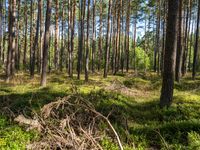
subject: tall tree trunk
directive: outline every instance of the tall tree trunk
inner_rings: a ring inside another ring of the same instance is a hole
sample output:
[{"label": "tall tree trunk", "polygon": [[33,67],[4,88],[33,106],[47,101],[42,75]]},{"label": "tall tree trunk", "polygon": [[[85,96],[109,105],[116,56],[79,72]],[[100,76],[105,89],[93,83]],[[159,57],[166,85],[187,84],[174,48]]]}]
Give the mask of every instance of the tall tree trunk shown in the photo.
[{"label": "tall tree trunk", "polygon": [[186,23],[185,21],[186,25],[185,37],[184,44],[184,51],[182,65],[182,75],[185,75],[187,71],[187,63],[188,55],[189,39],[189,35],[191,27],[191,13],[192,15],[191,11],[192,9],[191,2],[193,1],[189,0],[187,3],[187,8],[186,19]]},{"label": "tall tree trunk", "polygon": [[72,27],[72,1],[70,0],[68,0],[68,43],[67,41],[68,45],[68,73],[70,77],[72,70],[72,65],[71,67],[72,62],[71,64],[72,60],[72,56],[71,45],[71,34],[70,34]]},{"label": "tall tree trunk", "polygon": [[119,2],[118,0],[118,5],[117,20],[117,31],[116,35],[117,33],[116,38],[116,47],[115,52],[115,56],[114,60],[115,58],[114,69],[114,74],[115,76],[119,68],[119,62],[120,48],[120,32],[121,28],[120,27],[121,17],[120,17],[122,5],[122,0],[120,0]]},{"label": "tall tree trunk", "polygon": [[103,3],[102,5],[103,1],[104,0],[101,0],[100,11],[100,17],[99,22],[100,20],[99,34],[99,43],[98,58],[98,71],[100,71],[101,67],[102,53],[102,33],[103,25],[102,21],[103,17]]},{"label": "tall tree trunk", "polygon": [[96,26],[96,0],[93,0],[93,22],[92,20],[93,24],[93,28],[92,26],[93,29],[92,34],[92,71],[94,74],[95,70],[95,60],[96,46],[96,40],[95,36]]},{"label": "tall tree trunk", "polygon": [[15,74],[15,62],[16,64],[15,60],[16,48],[16,40],[15,42],[16,38],[16,25],[17,27],[16,22],[16,0],[12,0],[12,25],[13,23],[12,28],[12,35],[13,33],[12,38],[12,45],[11,43],[12,47],[11,62],[11,76],[14,76]]},{"label": "tall tree trunk", "polygon": [[157,25],[156,30],[156,42],[155,44],[156,46],[154,50],[154,72],[158,71],[159,73],[159,60],[157,61],[157,56],[158,58],[159,59],[160,47],[160,18],[161,12],[160,14],[161,8],[161,3],[160,1],[162,0],[158,0],[157,3],[157,10],[158,8],[157,13],[157,23],[156,27]]},{"label": "tall tree trunk", "polygon": [[64,32],[65,20],[65,10],[64,12],[65,8],[66,0],[63,0],[62,15],[62,39],[61,43],[60,58],[60,69],[61,73],[63,69],[63,65],[64,55],[63,57],[64,53],[64,48],[65,50],[64,41],[64,34],[65,36]]},{"label": "tall tree trunk", "polygon": [[39,32],[40,21],[40,17],[41,9],[40,11],[41,0],[38,0],[38,11],[37,15],[36,28],[36,32],[34,41],[33,50],[33,58],[31,64],[30,74],[31,78],[34,78],[35,64],[35,53],[38,48],[38,44]]},{"label": "tall tree trunk", "polygon": [[89,65],[89,52],[90,48],[89,41],[89,34],[90,20],[90,0],[88,0],[88,5],[87,12],[88,10],[87,15],[87,31],[86,46],[86,57],[85,72],[85,81],[88,82],[88,77],[89,79],[88,75]]},{"label": "tall tree trunk", "polygon": [[190,43],[189,54],[189,58],[188,62],[189,60],[188,65],[188,70],[191,71],[191,66],[192,62],[191,64],[192,59],[191,61],[192,57],[192,52],[193,42],[194,28],[194,21],[192,21],[191,29],[190,38]]},{"label": "tall tree trunk", "polygon": [[17,20],[16,27],[16,40],[15,38],[16,45],[15,43],[16,47],[15,60],[15,69],[18,71],[20,68],[19,69],[20,65],[20,43],[19,45],[20,41],[20,24],[19,26],[20,22],[20,14],[21,0],[18,0],[17,4],[18,6]]},{"label": "tall tree trunk", "polygon": [[1,66],[2,56],[1,58],[3,51],[2,43],[3,41],[3,1],[1,0],[0,3],[0,64]]},{"label": "tall tree trunk", "polygon": [[4,24],[3,29],[3,43],[2,47],[3,49],[2,54],[2,58],[3,66],[6,66],[6,62],[5,59],[6,61],[5,57],[6,53],[5,55],[6,51],[6,34],[7,20],[6,10],[7,6],[6,0],[4,2],[4,22],[3,26]]},{"label": "tall tree trunk", "polygon": [[23,62],[23,69],[26,70],[27,60],[27,56],[26,58],[27,52],[27,33],[28,23],[27,10],[28,10],[27,5],[27,1],[25,1],[24,14],[25,29],[24,40],[24,47]]},{"label": "tall tree trunk", "polygon": [[200,19],[199,21],[200,17],[200,0],[198,0],[198,4],[197,19],[196,34],[196,38],[195,42],[194,51],[193,64],[192,77],[194,80],[196,76],[197,62],[198,54],[198,50],[199,46],[198,48],[199,44],[199,25]]},{"label": "tall tree trunk", "polygon": [[164,12],[163,21],[163,30],[162,28],[163,31],[162,44],[161,59],[160,65],[161,75],[163,74],[164,62],[164,56],[165,46],[165,42],[166,28],[166,15],[167,17],[166,12],[167,8],[166,7],[167,2],[164,0],[163,1],[163,14]]},{"label": "tall tree trunk", "polygon": [[73,78],[73,58],[74,44],[74,39],[75,25],[75,21],[76,7],[76,0],[73,0],[71,6],[72,6],[71,13],[71,18],[70,16],[71,20],[70,18],[71,22],[71,26],[70,24],[71,28],[71,38],[70,43],[71,45],[69,55],[69,68],[68,66],[69,70],[69,77]]},{"label": "tall tree trunk", "polygon": [[40,36],[39,43],[40,41],[39,54],[41,56],[38,56],[38,60],[39,58],[38,63],[38,72],[41,73],[42,67],[42,59],[43,51],[42,53],[43,49],[43,44],[44,30],[43,23],[44,25],[43,20],[43,8],[42,10],[43,6],[43,0],[40,0],[38,6],[39,4],[39,12],[38,12],[40,16],[39,19],[40,17]]},{"label": "tall tree trunk", "polygon": [[177,36],[177,21],[179,4],[179,0],[169,0],[168,3],[168,14],[167,21],[166,38],[164,62],[163,82],[162,87],[160,101],[160,105],[161,107],[170,106],[172,102],[173,98],[174,81],[175,69],[176,44]]},{"label": "tall tree trunk", "polygon": [[55,51],[54,56],[54,64],[56,71],[58,68],[59,62],[58,64],[59,60],[59,47],[58,49],[59,45],[58,47],[59,39],[59,0],[56,0],[56,5],[55,3],[56,7],[55,22],[55,46],[54,51],[55,49],[54,53]]},{"label": "tall tree trunk", "polygon": [[16,24],[15,20],[16,22],[16,0],[9,0],[9,39],[8,48],[7,61],[6,76],[6,80],[8,83],[10,79],[13,75],[14,77],[15,61],[15,51],[16,47],[15,42],[16,30],[15,26]]},{"label": "tall tree trunk", "polygon": [[109,59],[108,61],[109,56],[109,52],[110,40],[110,20],[111,10],[112,0],[109,0],[108,13],[107,25],[107,29],[106,44],[105,59],[105,61],[104,66],[105,64],[104,69],[104,78],[107,78],[108,71],[108,67]]},{"label": "tall tree trunk", "polygon": [[125,42],[126,40],[125,44],[126,58],[126,70],[128,73],[129,69],[129,39],[130,33],[129,35],[130,25],[130,0],[128,0],[128,6],[127,11],[128,9],[126,17],[126,33]]},{"label": "tall tree trunk", "polygon": [[183,23],[183,0],[180,0],[179,11],[178,31],[177,49],[176,60],[176,69],[175,78],[177,82],[179,82],[181,77],[182,60],[183,54],[183,31],[182,27]]},{"label": "tall tree trunk", "polygon": [[31,4],[30,8],[31,6],[30,11],[30,27],[29,25],[30,29],[30,71],[31,73],[32,64],[34,55],[33,57],[34,53],[33,48],[33,0],[31,0]]},{"label": "tall tree trunk", "polygon": [[137,69],[136,62],[136,38],[137,34],[136,36],[137,32],[137,13],[136,11],[134,22],[134,30],[133,34],[134,32],[133,39],[133,49],[134,53],[133,58],[134,56],[133,60],[134,58],[134,69],[135,73]]},{"label": "tall tree trunk", "polygon": [[84,26],[85,10],[85,6],[86,0],[83,0],[79,3],[81,3],[81,7],[80,20],[80,27],[79,40],[78,55],[77,70],[77,78],[80,79],[80,75],[82,66],[82,59],[84,44],[83,42],[84,38]]},{"label": "tall tree trunk", "polygon": [[113,6],[112,19],[112,44],[111,42],[112,48],[112,61],[111,65],[112,69],[112,73],[114,74],[115,68],[115,64],[116,50],[116,41],[117,29],[116,25],[117,27],[117,22],[116,24],[117,20],[116,22],[117,16],[116,18],[117,14],[117,2],[115,2],[117,1],[113,2]]},{"label": "tall tree trunk", "polygon": [[47,6],[46,15],[45,30],[44,40],[43,53],[42,69],[41,82],[41,86],[46,86],[46,81],[47,71],[48,57],[49,43],[50,29],[51,21],[50,23],[51,15],[51,8],[52,0],[47,0]]}]

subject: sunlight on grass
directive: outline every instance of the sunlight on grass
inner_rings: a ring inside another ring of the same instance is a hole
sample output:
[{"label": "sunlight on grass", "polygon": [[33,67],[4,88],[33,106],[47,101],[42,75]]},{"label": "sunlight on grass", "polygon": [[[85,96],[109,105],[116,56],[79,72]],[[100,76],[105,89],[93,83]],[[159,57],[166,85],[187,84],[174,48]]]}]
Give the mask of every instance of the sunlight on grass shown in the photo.
[{"label": "sunlight on grass", "polygon": [[[140,75],[136,77],[131,75],[123,76],[119,75],[115,76],[110,76],[106,79],[99,75],[92,75],[88,83],[85,83],[83,74],[81,77],[82,80],[70,79],[64,74],[51,74],[48,78],[48,86],[45,88],[40,88],[39,83],[39,76],[32,80],[25,74],[19,74],[10,84],[6,84],[2,80],[0,87],[1,109],[7,107],[15,113],[22,113],[26,112],[27,115],[31,115],[31,112],[39,110],[44,104],[54,101],[58,97],[63,97],[70,94],[72,91],[72,87],[76,87],[78,92],[86,99],[90,101],[94,105],[97,110],[106,116],[111,112],[109,118],[119,133],[122,140],[127,150],[133,149],[134,146],[138,149],[145,149],[149,148],[156,149],[166,149],[166,147],[173,149],[192,149],[199,146],[200,123],[200,107],[199,80],[195,81],[191,81],[186,78],[182,80],[181,84],[175,83],[174,101],[171,107],[161,110],[158,105],[161,86],[161,79],[154,74]],[[0,117],[0,149],[24,149],[26,144],[35,139],[35,134],[25,131],[17,125],[7,121],[6,117]],[[126,87],[136,92],[134,96],[126,96],[116,92],[111,92],[105,89],[105,87],[110,86],[115,80],[121,83]],[[105,138],[102,143],[105,149],[113,150],[118,149],[117,145],[113,143],[113,141]]]}]

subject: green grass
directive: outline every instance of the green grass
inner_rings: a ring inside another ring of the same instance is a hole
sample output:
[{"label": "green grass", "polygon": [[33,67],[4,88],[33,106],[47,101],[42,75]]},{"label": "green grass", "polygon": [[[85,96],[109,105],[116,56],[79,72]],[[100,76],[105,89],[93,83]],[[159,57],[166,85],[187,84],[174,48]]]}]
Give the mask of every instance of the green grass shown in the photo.
[{"label": "green grass", "polygon": [[[80,81],[75,78],[73,80],[68,78],[64,73],[62,74],[55,73],[48,76],[48,86],[45,88],[40,88],[39,83],[39,76],[36,76],[34,80],[30,80],[28,74],[19,73],[10,84],[6,84],[2,79],[0,82],[0,108],[1,112],[5,112],[0,116],[0,149],[25,149],[26,144],[39,137],[36,133],[25,131],[25,129],[17,125],[8,119],[12,114],[10,111],[4,111],[8,108],[16,115],[22,113],[24,113],[31,116],[33,111],[38,111],[45,104],[55,100],[58,97],[63,97],[72,93],[72,86],[76,87],[83,97],[93,103],[97,110],[106,116],[112,111],[112,113],[109,118],[113,125],[120,135],[126,149],[145,149],[149,148],[156,149],[200,149],[200,93],[200,79],[198,78],[194,81],[189,78],[184,78],[181,82],[175,84],[174,102],[170,108],[160,109],[158,104],[159,100],[161,84],[161,79],[157,75],[149,73],[145,75],[144,74],[140,74],[136,77],[132,75],[124,75],[110,76],[106,79],[99,75],[91,75],[89,83],[84,83],[84,76],[82,76]],[[103,89],[112,84],[114,80],[118,80],[128,88],[137,92],[129,97],[116,92],[114,93]],[[113,143],[111,139],[105,138],[101,143],[105,149],[113,150],[117,149],[117,145]]]}]

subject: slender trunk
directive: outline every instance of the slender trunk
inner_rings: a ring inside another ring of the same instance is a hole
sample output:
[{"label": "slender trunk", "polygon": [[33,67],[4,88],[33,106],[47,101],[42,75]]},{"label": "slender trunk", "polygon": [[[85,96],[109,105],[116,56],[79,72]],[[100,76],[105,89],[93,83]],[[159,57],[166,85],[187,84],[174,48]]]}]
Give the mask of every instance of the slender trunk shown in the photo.
[{"label": "slender trunk", "polygon": [[120,29],[121,16],[120,18],[122,4],[122,0],[121,0],[119,1],[118,2],[118,6],[117,21],[117,26],[116,41],[116,47],[115,52],[115,56],[114,60],[115,58],[114,69],[114,74],[115,76],[119,68],[119,63],[118,59],[119,61],[120,47],[120,31],[121,27]]},{"label": "slender trunk", "polygon": [[33,55],[34,52],[32,46],[33,46],[32,41],[33,43],[33,0],[31,0],[31,4],[30,15],[30,73],[31,71],[33,59],[34,56]]},{"label": "slender trunk", "polygon": [[0,3],[0,64],[2,60],[1,61],[2,56],[1,58],[3,50],[2,46],[3,36],[3,1],[1,0]]},{"label": "slender trunk", "polygon": [[155,73],[157,70],[158,74],[160,69],[159,66],[159,60],[157,61],[157,56],[158,58],[159,59],[160,47],[160,18],[161,12],[160,14],[161,8],[161,3],[160,1],[162,0],[158,0],[157,3],[157,10],[158,8],[157,13],[157,20],[156,35],[156,42],[155,44],[156,46],[154,50],[154,71]]},{"label": "slender trunk", "polygon": [[88,82],[88,77],[89,79],[88,75],[89,65],[89,51],[90,47],[89,42],[89,34],[90,20],[90,0],[88,0],[88,5],[87,12],[88,10],[87,17],[87,31],[86,46],[86,57],[85,72],[85,81]]},{"label": "slender trunk", "polygon": [[18,4],[17,2],[18,8],[17,18],[16,29],[16,36],[15,43],[16,47],[15,60],[15,69],[17,70],[21,69],[19,68],[20,66],[20,49],[19,45],[20,47],[19,41],[20,43],[20,36],[19,32],[20,28],[19,26],[20,22],[19,24],[20,20],[20,12],[21,0],[18,0]]},{"label": "slender trunk", "polygon": [[108,61],[109,56],[109,52],[110,40],[110,20],[111,10],[112,0],[109,0],[108,13],[107,25],[107,29],[106,44],[105,59],[105,61],[104,66],[105,64],[104,69],[104,78],[107,78],[108,70],[108,65],[109,59]]},{"label": "slender trunk", "polygon": [[200,19],[199,21],[200,17],[200,0],[198,0],[198,5],[197,18],[196,33],[196,37],[194,49],[193,65],[192,76],[192,77],[194,80],[196,76],[197,62],[198,54],[198,50],[199,46],[198,48],[199,44],[199,25]]},{"label": "slender trunk", "polygon": [[102,21],[103,17],[103,3],[102,5],[103,1],[104,0],[101,0],[100,13],[100,17],[99,22],[100,20],[99,34],[99,43],[98,58],[98,71],[100,71],[101,67],[102,53],[102,33],[103,25]]},{"label": "slender trunk", "polygon": [[180,0],[179,11],[178,31],[177,49],[176,60],[176,71],[175,78],[177,82],[179,82],[181,77],[182,60],[183,54],[183,45],[182,47],[183,41],[183,32],[182,28],[183,22],[183,0]]},{"label": "slender trunk", "polygon": [[27,6],[27,1],[25,1],[24,16],[25,27],[24,42],[24,48],[23,63],[23,69],[26,70],[27,60],[27,56],[26,58],[27,52],[27,32],[28,24],[27,9],[28,9]]},{"label": "slender trunk", "polygon": [[41,0],[38,0],[38,10],[37,17],[36,26],[36,30],[34,42],[33,49],[33,58],[31,64],[30,74],[31,78],[34,78],[35,64],[35,53],[38,48],[38,43],[39,31],[40,21],[40,17],[41,9],[40,11]]},{"label": "slender trunk", "polygon": [[71,42],[70,40],[71,44],[71,47],[69,55],[69,75],[72,79],[73,77],[73,58],[74,44],[74,36],[75,28],[74,30],[75,26],[75,21],[76,7],[76,0],[74,0],[72,5],[71,14],[71,20],[70,18],[71,22]]},{"label": "slender trunk", "polygon": [[66,0],[63,0],[62,15],[62,39],[61,43],[60,58],[60,69],[61,73],[63,69],[63,65],[64,55],[63,57],[64,53],[64,48],[65,50],[64,41],[64,33],[65,19],[65,10],[64,12],[65,8]]},{"label": "slender trunk", "polygon": [[133,60],[134,58],[134,71],[138,70],[137,69],[136,62],[136,38],[137,34],[136,36],[137,32],[137,11],[136,13],[135,17],[134,21],[135,19],[134,24],[134,29],[133,42],[133,49],[134,53],[133,58],[134,56]]},{"label": "slender trunk", "polygon": [[47,6],[46,15],[45,30],[44,40],[43,53],[42,71],[41,80],[41,86],[46,86],[46,82],[47,70],[48,59],[49,43],[50,29],[51,21],[50,23],[51,15],[51,6],[52,0],[47,0]]},{"label": "slender trunk", "polygon": [[193,33],[194,29],[194,21],[192,21],[192,27],[190,35],[190,45],[189,54],[189,58],[188,62],[189,60],[188,65],[188,70],[191,71],[191,66],[192,62],[191,64],[192,54],[193,40],[193,35],[194,31]]},{"label": "slender trunk", "polygon": [[80,19],[79,17],[80,21],[80,27],[79,40],[78,55],[77,70],[77,78],[80,79],[80,76],[82,64],[82,59],[84,44],[83,42],[84,38],[84,26],[85,10],[85,6],[86,0],[83,0],[79,3],[81,3],[81,8]]},{"label": "slender trunk", "polygon": [[58,47],[59,39],[59,2],[60,1],[56,0],[56,5],[55,3],[56,7],[55,22],[55,46],[54,51],[55,49],[54,53],[55,51],[54,56],[54,64],[56,71],[58,68],[59,62],[58,64],[59,60],[58,61],[59,57],[59,47],[58,49],[59,45]]},{"label": "slender trunk", "polygon": [[16,0],[9,0],[9,39],[8,48],[7,61],[6,76],[6,80],[8,83],[10,79],[13,75],[14,77],[15,61],[15,51],[16,47],[15,42],[16,30],[15,26],[16,24],[15,20],[16,22]]},{"label": "slender trunk", "polygon": [[95,36],[96,26],[96,19],[95,21],[96,17],[96,13],[95,15],[96,11],[96,0],[93,0],[93,25],[92,40],[92,71],[94,74],[95,70],[95,60],[96,46],[96,40]]},{"label": "slender trunk", "polygon": [[130,25],[130,0],[128,0],[128,6],[127,11],[128,9],[127,14],[126,18],[127,16],[126,20],[127,18],[126,23],[126,33],[125,42],[126,40],[125,44],[126,58],[126,70],[128,73],[129,69],[129,39],[130,33],[129,35]]},{"label": "slender trunk", "polygon": [[184,50],[183,60],[182,67],[182,75],[185,75],[187,71],[187,63],[188,53],[189,37],[190,30],[191,24],[191,9],[192,11],[191,6],[191,0],[189,0],[187,4],[187,8],[186,19],[186,27],[185,36],[184,47],[185,45]]}]

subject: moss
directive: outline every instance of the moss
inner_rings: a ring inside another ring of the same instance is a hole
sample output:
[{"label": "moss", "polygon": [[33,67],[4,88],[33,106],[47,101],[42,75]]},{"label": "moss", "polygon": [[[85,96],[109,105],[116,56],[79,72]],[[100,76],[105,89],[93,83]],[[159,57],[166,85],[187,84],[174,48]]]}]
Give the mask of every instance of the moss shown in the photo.
[{"label": "moss", "polygon": [[[81,80],[71,79],[67,77],[64,73],[59,74],[53,73],[48,76],[48,86],[45,88],[40,88],[39,83],[39,75],[34,80],[30,80],[28,74],[19,73],[11,83],[7,84],[0,80],[0,110],[3,110],[3,108],[8,107],[15,113],[25,113],[30,116],[32,111],[37,111],[45,104],[53,101],[58,97],[63,97],[71,94],[76,85],[76,90],[80,92],[81,96],[90,101],[94,105],[97,110],[106,116],[110,114],[109,118],[112,123],[119,134],[127,150],[132,149],[134,144],[137,149],[165,149],[167,145],[171,149],[195,149],[195,145],[197,145],[200,132],[200,101],[200,88],[199,90],[200,83],[198,78],[196,81],[191,81],[190,78],[185,78],[179,83],[175,83],[174,102],[170,108],[160,109],[158,103],[160,94],[161,80],[156,74],[150,73],[133,76],[129,74],[125,75],[120,75],[115,76],[109,75],[107,79],[105,79],[100,75],[90,75],[90,79],[88,83],[85,83],[83,74],[81,76]],[[5,143],[4,146],[0,145],[0,149],[24,149],[26,144],[35,139],[38,138],[37,134],[31,132],[27,132],[22,128],[12,122],[9,121],[5,115],[0,117],[0,143]],[[124,84],[128,88],[132,89],[137,92],[136,96],[128,97],[115,92],[115,93],[103,90],[107,86],[111,85],[114,80],[118,80]],[[108,137],[101,142],[105,149],[118,149],[118,146]],[[102,129],[106,128],[106,126],[101,124]]]}]

